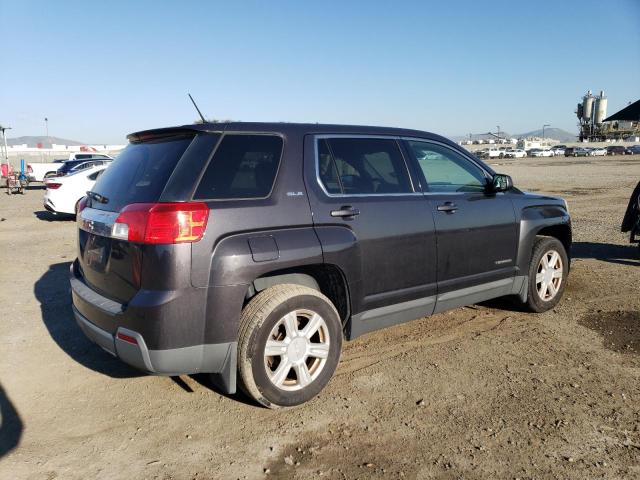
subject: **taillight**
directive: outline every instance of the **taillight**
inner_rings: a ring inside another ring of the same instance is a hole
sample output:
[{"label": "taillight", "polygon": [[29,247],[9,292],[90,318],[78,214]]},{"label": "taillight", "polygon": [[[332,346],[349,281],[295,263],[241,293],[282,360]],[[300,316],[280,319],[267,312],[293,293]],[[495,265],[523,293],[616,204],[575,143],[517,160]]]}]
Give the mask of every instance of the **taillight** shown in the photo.
[{"label": "taillight", "polygon": [[169,244],[193,242],[199,241],[203,236],[206,228],[209,212],[207,204],[200,202],[179,203],[144,203],[128,205],[122,209],[112,228],[112,237],[139,243],[158,244]]},{"label": "taillight", "polygon": [[119,332],[117,333],[117,338],[131,344],[137,345],[138,343],[136,338],[132,336]]},{"label": "taillight", "polygon": [[46,188],[49,189],[57,189],[62,185],[61,183],[57,183],[49,182],[50,183],[46,183]]},{"label": "taillight", "polygon": [[77,208],[76,214],[78,215],[86,208],[88,200],[88,198],[89,197],[85,196],[81,198],[78,203]]}]

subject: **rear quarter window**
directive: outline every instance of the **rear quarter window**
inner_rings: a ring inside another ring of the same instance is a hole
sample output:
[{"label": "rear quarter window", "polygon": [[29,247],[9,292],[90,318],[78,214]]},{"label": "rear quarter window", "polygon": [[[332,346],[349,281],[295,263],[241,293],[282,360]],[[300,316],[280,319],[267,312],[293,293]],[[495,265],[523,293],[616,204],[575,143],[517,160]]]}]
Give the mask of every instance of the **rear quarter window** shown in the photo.
[{"label": "rear quarter window", "polygon": [[278,169],[283,147],[283,141],[281,137],[273,135],[256,135],[228,134],[223,137],[210,162],[206,169],[193,198],[201,200],[260,198],[268,197],[272,189]]},{"label": "rear quarter window", "polygon": [[99,177],[94,187],[93,191],[107,198],[108,202],[104,204],[92,203],[93,208],[114,211],[118,211],[123,207],[132,203],[157,202],[178,162],[195,136],[186,136],[172,137],[128,145]]}]

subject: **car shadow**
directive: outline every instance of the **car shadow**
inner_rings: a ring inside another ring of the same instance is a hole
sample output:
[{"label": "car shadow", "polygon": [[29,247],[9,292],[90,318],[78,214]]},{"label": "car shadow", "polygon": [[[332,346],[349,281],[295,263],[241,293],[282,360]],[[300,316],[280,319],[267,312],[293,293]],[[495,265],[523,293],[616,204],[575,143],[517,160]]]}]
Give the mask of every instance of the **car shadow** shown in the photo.
[{"label": "car shadow", "polygon": [[99,373],[115,378],[131,378],[145,375],[115,358],[86,338],[76,323],[72,312],[69,279],[70,261],[50,265],[50,267],[34,285],[34,293],[40,305],[43,322],[51,337],[61,349],[73,359],[84,366]]},{"label": "car shadow", "polygon": [[[72,312],[69,279],[70,261],[50,265],[47,272],[35,283],[34,290],[35,295],[40,304],[43,322],[51,337],[62,350],[74,360],[89,369],[113,378],[134,378],[148,375],[131,367],[106,352],[86,338],[76,323]],[[197,374],[189,376],[200,385],[230,399],[250,405],[257,406],[255,402],[240,391],[233,395],[228,395],[212,382],[208,374]],[[170,379],[184,391],[188,393],[194,392],[179,376],[175,376]]]},{"label": "car shadow", "polygon": [[46,186],[44,184],[40,185],[31,185],[31,184],[27,186],[26,187],[25,189],[29,191],[32,190],[45,190],[46,188]]},{"label": "car shadow", "polygon": [[574,242],[571,249],[573,259],[595,259],[611,263],[636,266],[640,266],[640,252],[637,246],[629,245],[621,245],[605,243],[587,242]]},{"label": "car shadow", "polygon": [[40,211],[35,211],[34,214],[39,220],[51,222],[58,221],[74,221],[76,216],[65,214],[54,214],[46,210],[42,210]]},{"label": "car shadow", "polygon": [[21,438],[24,427],[23,423],[18,413],[1,384],[0,385],[0,458],[6,455],[18,445]]},{"label": "car shadow", "polygon": [[517,312],[528,312],[526,305],[527,304],[523,304],[519,297],[514,295],[510,295],[496,298],[484,301],[477,304],[477,305],[488,308],[506,311]]},{"label": "car shadow", "polygon": [[[244,392],[238,384],[236,394],[227,394],[213,382],[209,374],[194,374],[188,376],[202,386],[215,392],[220,395],[232,400],[238,402],[255,407],[263,407],[246,394]],[[238,383],[240,380],[238,377]]]}]

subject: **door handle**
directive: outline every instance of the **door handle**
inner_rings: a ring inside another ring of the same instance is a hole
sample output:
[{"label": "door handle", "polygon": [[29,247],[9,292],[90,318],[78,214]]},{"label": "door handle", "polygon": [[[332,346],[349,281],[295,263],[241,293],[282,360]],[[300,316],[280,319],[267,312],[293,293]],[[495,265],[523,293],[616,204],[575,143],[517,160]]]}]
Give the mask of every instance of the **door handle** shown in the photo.
[{"label": "door handle", "polygon": [[447,213],[449,214],[454,213],[457,211],[458,207],[455,203],[448,201],[443,204],[437,206],[437,210],[443,212]]},{"label": "door handle", "polygon": [[332,217],[337,217],[350,218],[360,214],[360,213],[359,209],[351,207],[352,206],[342,206],[340,209],[331,211],[330,213]]}]

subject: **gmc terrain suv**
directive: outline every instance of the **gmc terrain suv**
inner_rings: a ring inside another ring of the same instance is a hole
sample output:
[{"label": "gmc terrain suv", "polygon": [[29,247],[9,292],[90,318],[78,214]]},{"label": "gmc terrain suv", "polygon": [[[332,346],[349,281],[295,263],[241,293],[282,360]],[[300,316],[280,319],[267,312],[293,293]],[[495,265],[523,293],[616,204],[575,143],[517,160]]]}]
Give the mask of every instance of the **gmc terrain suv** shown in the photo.
[{"label": "gmc terrain suv", "polygon": [[350,340],[370,331],[496,297],[515,295],[534,312],[546,311],[558,303],[566,286],[572,225],[563,199],[525,193],[513,187],[510,177],[499,174],[452,141],[427,132],[390,128],[278,123],[227,123],[192,125],[139,132],[129,136],[130,145],[113,162],[78,206],[79,253],[70,270],[74,315],[85,334],[104,349],[134,367],[154,374],[171,375],[207,372],[226,393],[235,393],[237,380],[249,395],[266,407],[292,406],[308,401],[326,386],[339,361],[343,337]]}]

